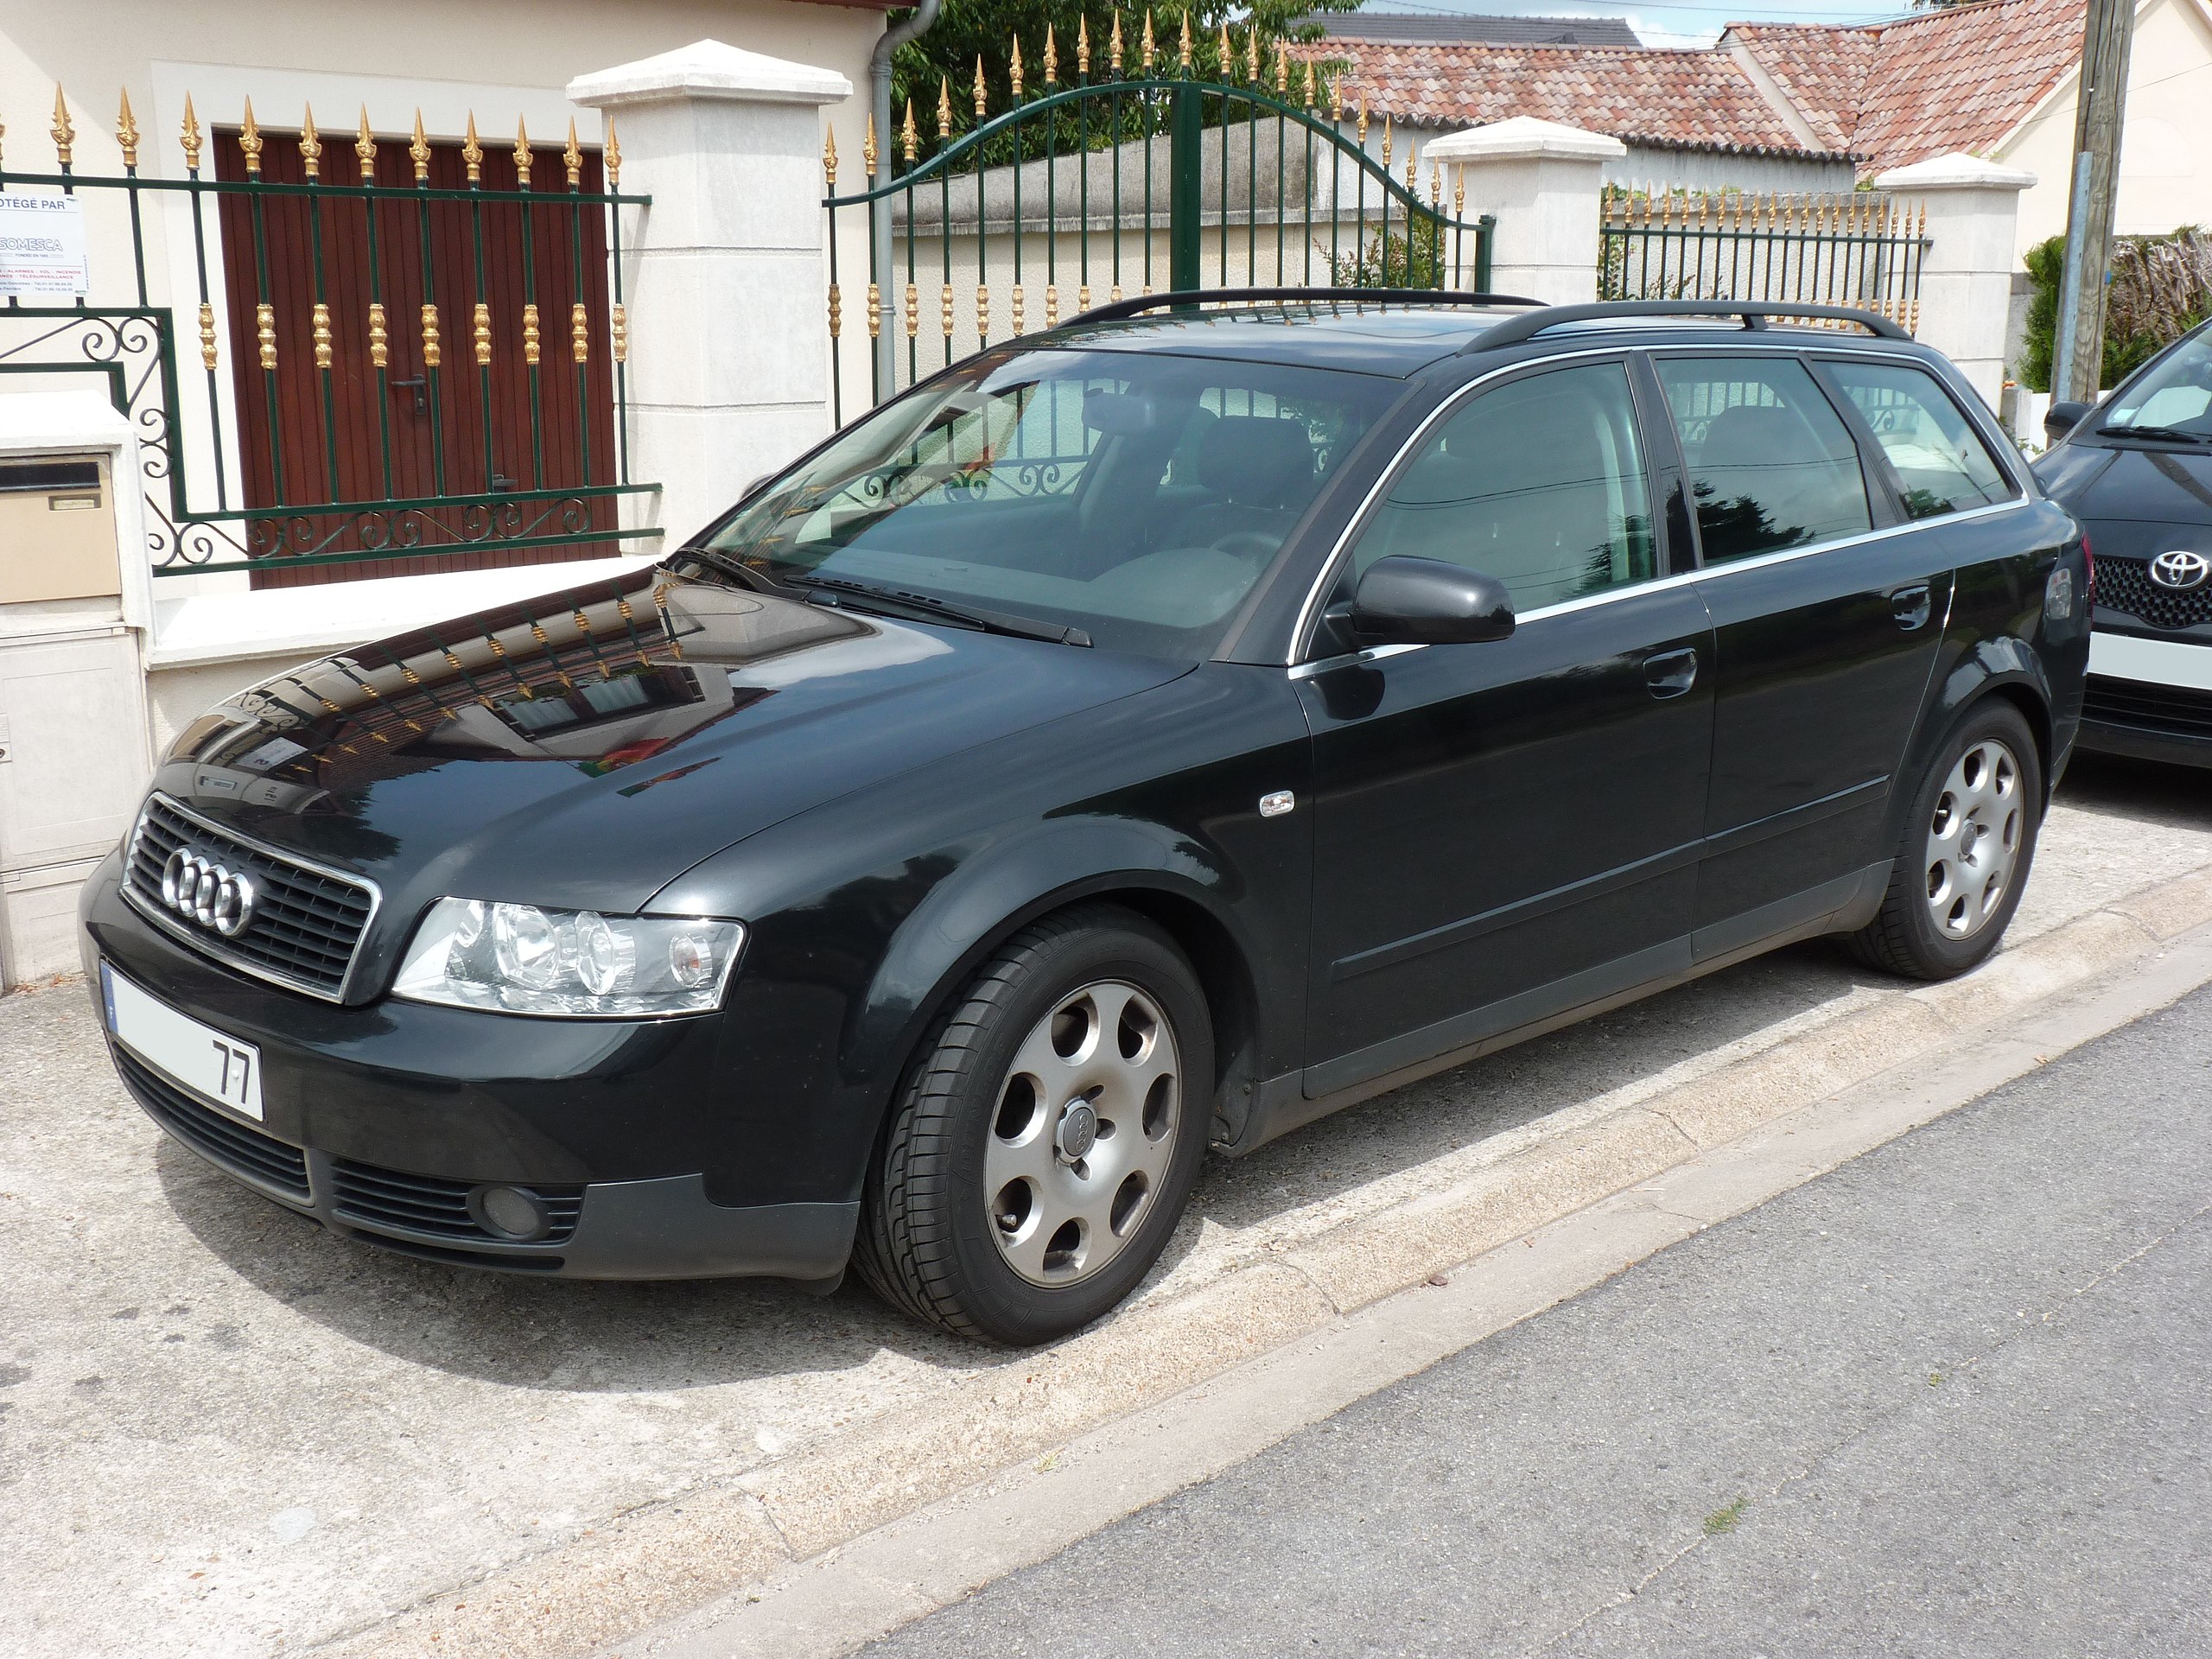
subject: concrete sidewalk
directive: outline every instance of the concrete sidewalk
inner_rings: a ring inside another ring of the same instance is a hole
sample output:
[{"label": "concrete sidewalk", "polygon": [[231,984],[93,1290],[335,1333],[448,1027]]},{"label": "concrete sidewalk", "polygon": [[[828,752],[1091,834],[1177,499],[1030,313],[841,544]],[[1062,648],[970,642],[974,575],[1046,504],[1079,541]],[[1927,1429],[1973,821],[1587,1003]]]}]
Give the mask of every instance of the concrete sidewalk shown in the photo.
[{"label": "concrete sidewalk", "polygon": [[1857,1654],[2195,1656],[2212,1651],[2212,991],[2202,991],[1967,1106],[1351,1407],[1233,1471],[1140,1513],[864,1650],[870,1659],[961,1659],[976,1654],[1084,1659],[1124,1647],[1165,1659],[1323,1655],[1765,1656]]},{"label": "concrete sidewalk", "polygon": [[[1785,952],[1377,1101],[1209,1173],[1167,1259],[1130,1311],[1054,1350],[1008,1357],[933,1338],[850,1290],[825,1303],[772,1286],[596,1286],[474,1274],[344,1244],[243,1191],[158,1135],[112,1081],[81,988],[0,1001],[0,1488],[35,1541],[0,1566],[0,1650],[25,1656],[269,1654],[341,1640],[348,1652],[577,1651],[823,1548],[1337,1317],[1337,1298],[1384,1294],[1420,1263],[1373,1249],[1378,1224],[1516,1156],[1574,1155],[1577,1128],[1653,1101],[1756,1107],[1745,1083],[1816,1096],[1898,1018],[1930,1041],[1961,1027],[1819,946]],[[2145,923],[2099,916],[2122,896],[2212,862],[2212,804],[2189,774],[2113,768],[2080,773],[2052,820],[2009,951],[1944,1005],[1968,1023],[1977,999],[2005,1007],[2070,967],[2075,943],[2152,950]],[[1381,1266],[1368,1289],[1288,1265],[1317,1255]],[[1586,1203],[1572,1181],[1530,1179],[1522,1199]]]}]

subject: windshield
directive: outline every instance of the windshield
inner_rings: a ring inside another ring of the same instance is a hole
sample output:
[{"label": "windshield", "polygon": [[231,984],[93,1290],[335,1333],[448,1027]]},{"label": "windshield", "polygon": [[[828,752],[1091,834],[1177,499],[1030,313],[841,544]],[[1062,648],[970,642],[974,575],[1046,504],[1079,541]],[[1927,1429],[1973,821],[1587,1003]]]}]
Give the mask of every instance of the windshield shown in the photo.
[{"label": "windshield", "polygon": [[2133,429],[2157,429],[2179,438],[2200,437],[2212,442],[2212,330],[2186,340],[2120,394],[2101,423],[2100,430],[2124,434]]},{"label": "windshield", "polygon": [[1079,631],[1103,648],[1185,658],[1205,656],[1319,488],[1401,388],[1395,381],[1362,374],[1149,353],[1038,351],[963,365],[862,420],[715,531],[706,545],[781,583],[833,583],[840,600],[866,604],[858,587]]}]

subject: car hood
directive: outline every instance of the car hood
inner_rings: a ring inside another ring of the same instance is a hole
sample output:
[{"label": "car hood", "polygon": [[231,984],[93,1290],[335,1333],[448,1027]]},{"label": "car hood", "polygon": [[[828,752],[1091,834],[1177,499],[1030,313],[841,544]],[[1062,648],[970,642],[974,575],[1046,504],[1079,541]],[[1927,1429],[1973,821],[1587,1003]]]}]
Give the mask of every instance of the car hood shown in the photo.
[{"label": "car hood", "polygon": [[2212,455],[2199,450],[2128,447],[2107,451],[2113,459],[2101,467],[2065,468],[2046,482],[2052,494],[2080,519],[2176,524],[2212,525]]},{"label": "car hood", "polygon": [[387,917],[410,917],[440,894],[619,911],[644,909],[655,891],[696,862],[792,814],[945,755],[1170,681],[1190,665],[835,610],[651,568],[330,656],[238,695],[192,724],[158,772],[156,785],[213,823],[378,882]]}]

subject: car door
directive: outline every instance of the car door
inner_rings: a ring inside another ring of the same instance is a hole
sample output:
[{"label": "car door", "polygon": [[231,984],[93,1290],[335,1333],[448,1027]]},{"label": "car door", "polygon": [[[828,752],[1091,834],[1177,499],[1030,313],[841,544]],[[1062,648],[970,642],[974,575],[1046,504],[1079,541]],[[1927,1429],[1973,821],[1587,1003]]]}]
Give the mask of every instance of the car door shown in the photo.
[{"label": "car door", "polygon": [[1886,858],[1889,793],[1929,683],[1948,596],[1948,563],[1938,540],[1905,522],[1847,418],[1802,358],[1792,353],[1686,350],[1651,356],[1688,480],[1703,558],[1699,588],[1715,626],[1713,747],[1703,858],[1695,895],[1695,954],[1701,961],[1823,919],[1853,898],[1859,872]]},{"label": "car door", "polygon": [[1668,550],[1652,510],[1671,480],[1653,475],[1624,358],[1608,355],[1484,384],[1433,418],[1368,508],[1330,593],[1332,610],[1348,601],[1361,571],[1389,554],[1450,560],[1499,579],[1520,616],[1509,639],[1348,653],[1343,636],[1316,646],[1317,659],[1294,671],[1313,737],[1315,881],[1306,1094],[1322,1096],[1684,968],[1711,739],[1710,626],[1694,582],[1666,581]]}]

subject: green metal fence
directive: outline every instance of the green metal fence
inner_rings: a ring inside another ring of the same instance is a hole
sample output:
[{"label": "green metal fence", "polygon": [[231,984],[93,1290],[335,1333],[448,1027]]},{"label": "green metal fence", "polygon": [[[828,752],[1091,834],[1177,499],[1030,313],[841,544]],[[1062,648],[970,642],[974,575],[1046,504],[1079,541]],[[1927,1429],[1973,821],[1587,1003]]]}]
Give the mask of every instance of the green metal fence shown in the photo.
[{"label": "green metal fence", "polygon": [[[1047,33],[1039,88],[1025,88],[1020,41],[1014,42],[1005,110],[995,116],[982,64],[957,116],[950,80],[939,87],[932,152],[927,155],[911,99],[891,145],[880,145],[871,118],[862,150],[867,188],[839,195],[834,132],[825,150],[828,309],[835,416],[842,424],[847,403],[879,402],[957,357],[1134,294],[1234,287],[1488,289],[1493,219],[1466,217],[1461,185],[1446,207],[1441,168],[1421,165],[1410,137],[1403,143],[1403,180],[1395,175],[1395,134],[1385,121],[1376,155],[1364,105],[1350,117],[1332,86],[1323,114],[1316,68],[1275,48],[1270,90],[1256,33],[1247,33],[1241,60],[1224,31],[1218,60],[1240,81],[1195,78],[1187,22],[1174,66],[1160,66],[1148,17],[1135,73],[1127,73],[1118,18],[1103,78],[1093,79],[1087,22],[1077,37],[1076,78],[1063,85],[1054,41]],[[848,358],[847,295],[857,298],[867,357]],[[851,282],[850,252],[866,250],[864,282]]]},{"label": "green metal fence", "polygon": [[464,144],[431,145],[417,116],[412,142],[378,141],[364,112],[357,136],[326,143],[308,111],[296,133],[264,134],[248,104],[238,127],[206,132],[188,99],[181,130],[182,177],[150,176],[139,168],[140,135],[125,98],[117,130],[122,173],[92,174],[74,164],[75,129],[57,92],[54,173],[0,169],[0,191],[80,195],[128,220],[129,289],[105,283],[111,303],[7,302],[0,305],[0,374],[94,376],[140,442],[150,562],[156,575],[422,560],[442,563],[601,550],[660,532],[620,524],[618,502],[659,487],[632,478],[626,442],[627,325],[621,289],[620,209],[651,200],[619,192],[620,152],[610,124],[604,154],[582,150],[572,126],[560,150],[535,148],[519,124],[512,149],[484,147],[471,116]]}]

